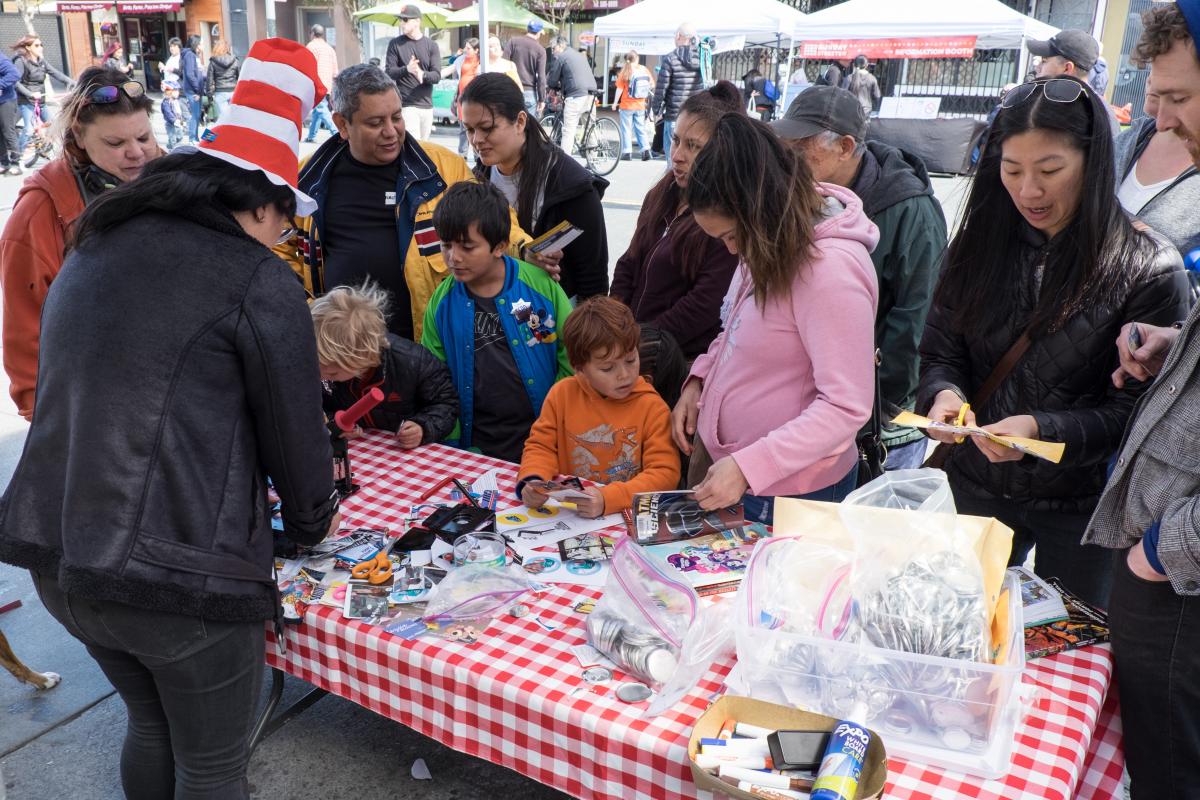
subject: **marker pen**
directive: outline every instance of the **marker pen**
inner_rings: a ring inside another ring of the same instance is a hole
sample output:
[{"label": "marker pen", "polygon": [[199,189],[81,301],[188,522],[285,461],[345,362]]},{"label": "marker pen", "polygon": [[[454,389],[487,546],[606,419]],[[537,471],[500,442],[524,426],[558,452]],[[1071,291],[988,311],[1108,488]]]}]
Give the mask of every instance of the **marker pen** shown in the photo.
[{"label": "marker pen", "polygon": [[766,728],[742,722],[737,722],[734,731],[736,735],[749,738],[765,738],[775,731],[774,729]]},{"label": "marker pen", "polygon": [[716,770],[723,764],[755,770],[769,770],[774,768],[770,757],[740,755],[732,753],[726,755],[703,753],[695,756],[694,763],[702,769],[709,770]]},{"label": "marker pen", "polygon": [[700,742],[700,753],[720,755],[730,753],[747,756],[761,756],[765,757],[770,755],[770,750],[766,739],[752,739],[732,738],[727,740],[702,738]]},{"label": "marker pen", "polygon": [[740,781],[744,781],[767,788],[797,790],[806,790],[812,787],[812,781],[798,778],[792,778],[777,773],[757,771],[734,766],[725,763],[720,765],[718,773],[719,777],[724,778],[728,777]]}]

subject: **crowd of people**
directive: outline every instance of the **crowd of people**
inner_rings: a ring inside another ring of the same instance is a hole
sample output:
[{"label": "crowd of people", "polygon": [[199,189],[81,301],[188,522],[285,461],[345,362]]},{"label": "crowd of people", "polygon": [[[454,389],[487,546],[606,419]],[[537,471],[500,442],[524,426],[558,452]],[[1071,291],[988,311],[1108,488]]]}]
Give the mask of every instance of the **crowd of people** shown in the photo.
[{"label": "crowd of people", "polygon": [[[1137,55],[1152,71],[1146,111],[1155,117],[1113,138],[1109,108],[1084,79],[1096,58],[1071,31],[1042,44],[1042,73],[1005,93],[981,147],[961,223],[951,236],[921,159],[866,136],[874,89],[861,66],[804,91],[771,126],[748,116],[743,92],[725,80],[704,88],[693,70],[696,31],[684,24],[656,79],[630,54],[618,78],[617,106],[644,153],[646,106],[665,120],[669,169],[649,192],[610,284],[603,196],[607,186],[550,140],[537,118],[554,86],[583,88],[565,42],[548,70],[535,28],[508,43],[469,41],[454,70],[463,140],[457,153],[428,141],[431,87],[443,74],[438,50],[409,11],[383,65],[338,66],[319,25],[306,46],[276,38],[255,43],[243,64],[217,46],[204,73],[192,41],[167,68],[163,118],[187,120],[189,145],[163,151],[151,132],[152,101],[119,62],[83,70],[55,120],[63,154],[27,180],[0,239],[4,365],[19,413],[33,424],[0,514],[0,559],[30,569],[45,605],[97,660],[130,709],[121,773],[128,797],[246,796],[247,737],[262,672],[264,621],[277,617],[266,478],[279,499],[286,537],[313,544],[340,526],[325,416],[380,388],[386,399],[362,423],[390,433],[401,450],[441,441],[520,464],[514,498],[544,503],[541,481],[571,474],[593,482],[578,510],[592,517],[626,508],[633,492],[689,487],[707,510],[742,503],[748,518],[770,524],[777,496],[839,501],[862,482],[865,434],[877,409],[903,410],[1066,445],[1058,465],[980,439],[931,434],[885,423],[886,468],[943,467],[960,512],[998,518],[1015,531],[1012,564],[1026,562],[1110,613],[1133,797],[1184,797],[1200,776],[1200,648],[1193,620],[1200,588],[1200,462],[1189,430],[1200,415],[1200,346],[1185,263],[1200,234],[1192,199],[1200,156],[1200,6],[1159,4],[1146,13]],[[309,138],[327,121],[337,133],[300,161],[300,131],[311,113]],[[37,42],[26,42],[20,75],[44,80]],[[537,238],[566,222],[581,235],[548,251]],[[197,137],[200,98],[213,95],[220,115]],[[488,72],[479,72],[479,46],[498,51]]]}]

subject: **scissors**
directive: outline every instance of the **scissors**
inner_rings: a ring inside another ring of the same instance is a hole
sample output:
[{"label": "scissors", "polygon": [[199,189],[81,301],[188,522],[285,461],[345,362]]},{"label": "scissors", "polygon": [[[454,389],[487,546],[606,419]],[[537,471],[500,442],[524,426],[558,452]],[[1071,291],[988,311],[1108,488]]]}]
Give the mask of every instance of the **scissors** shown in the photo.
[{"label": "scissors", "polygon": [[[966,416],[970,409],[970,404],[965,402],[964,402],[960,408],[956,420],[956,426],[960,427],[963,426],[966,420]],[[965,441],[965,437],[959,436],[956,439],[956,443],[961,443]]]},{"label": "scissors", "polygon": [[351,577],[356,580],[367,580],[370,584],[377,585],[384,584],[390,581],[393,575],[392,563],[386,551],[380,551],[376,556],[357,564],[351,569]]}]

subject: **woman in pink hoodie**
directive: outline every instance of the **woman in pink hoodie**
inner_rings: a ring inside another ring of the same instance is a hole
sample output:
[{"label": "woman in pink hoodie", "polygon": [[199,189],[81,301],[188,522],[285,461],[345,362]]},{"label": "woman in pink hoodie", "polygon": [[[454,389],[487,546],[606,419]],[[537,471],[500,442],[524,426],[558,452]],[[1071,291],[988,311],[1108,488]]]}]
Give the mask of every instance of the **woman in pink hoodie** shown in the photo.
[{"label": "woman in pink hoodie", "polygon": [[878,241],[878,230],[863,213],[860,200],[845,188],[814,183],[806,164],[783,145],[765,124],[731,113],[720,120],[711,141],[694,162],[686,194],[698,225],[742,258],[730,291],[724,330],[694,365],[672,417],[674,438],[686,454],[703,447],[714,463],[695,487],[696,497],[706,509],[744,502],[747,518],[771,523],[775,495],[838,501],[855,487],[857,461],[856,435],[871,413],[874,391],[873,336],[878,284],[869,254]]}]

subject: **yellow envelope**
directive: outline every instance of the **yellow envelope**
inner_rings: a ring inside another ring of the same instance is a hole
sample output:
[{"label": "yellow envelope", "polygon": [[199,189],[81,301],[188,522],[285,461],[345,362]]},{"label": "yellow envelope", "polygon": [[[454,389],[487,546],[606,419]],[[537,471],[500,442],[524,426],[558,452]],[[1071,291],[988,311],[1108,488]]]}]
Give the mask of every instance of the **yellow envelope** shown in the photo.
[{"label": "yellow envelope", "polygon": [[1001,445],[1038,457],[1056,464],[1061,462],[1065,449],[1065,444],[1011,436],[999,436],[976,426],[939,424],[926,417],[904,411],[891,420],[893,424],[924,429],[937,425],[950,432],[966,436],[981,436]]}]

